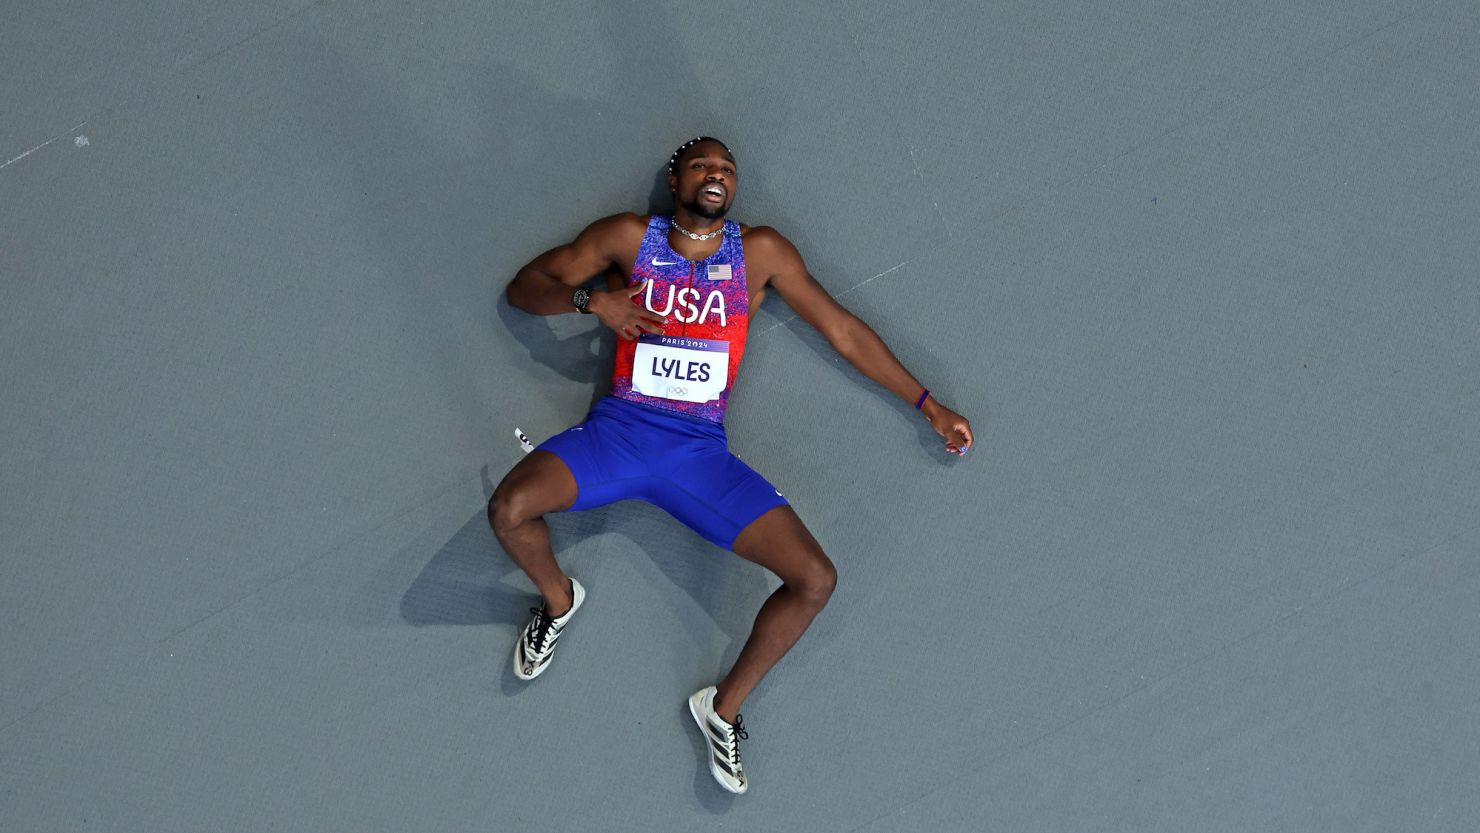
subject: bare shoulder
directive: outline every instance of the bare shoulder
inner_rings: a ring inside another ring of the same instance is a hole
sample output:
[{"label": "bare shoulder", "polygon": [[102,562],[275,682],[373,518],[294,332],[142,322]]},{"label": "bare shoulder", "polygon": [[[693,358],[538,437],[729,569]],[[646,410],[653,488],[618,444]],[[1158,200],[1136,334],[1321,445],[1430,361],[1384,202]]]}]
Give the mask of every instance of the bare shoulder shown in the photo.
[{"label": "bare shoulder", "polygon": [[624,269],[630,266],[639,249],[646,225],[644,219],[635,214],[625,213],[601,218],[589,224],[571,241],[544,252],[528,263],[520,272],[530,269],[555,277],[559,281],[573,286],[583,282],[603,271],[613,268]]},{"label": "bare shoulder", "polygon": [[785,236],[772,227],[760,226],[747,230],[742,229],[748,273],[759,276],[760,286],[773,288],[800,317],[832,340],[851,317],[823,287],[811,276],[799,251]]},{"label": "bare shoulder", "polygon": [[742,237],[748,268],[756,269],[770,276],[797,270],[805,271],[805,266],[798,250],[787,238],[774,228],[767,226],[742,227]]},{"label": "bare shoulder", "polygon": [[753,247],[768,250],[780,247],[794,250],[794,247],[787,238],[774,228],[769,226],[751,226],[741,225],[742,238],[747,248]]},{"label": "bare shoulder", "polygon": [[596,239],[627,242],[635,236],[639,241],[647,229],[648,218],[631,212],[623,212],[598,219],[589,225],[581,232],[581,236]]},{"label": "bare shoulder", "polygon": [[595,258],[614,264],[629,261],[635,256],[646,230],[647,218],[630,212],[626,212],[601,218],[588,225],[567,248],[583,257]]}]

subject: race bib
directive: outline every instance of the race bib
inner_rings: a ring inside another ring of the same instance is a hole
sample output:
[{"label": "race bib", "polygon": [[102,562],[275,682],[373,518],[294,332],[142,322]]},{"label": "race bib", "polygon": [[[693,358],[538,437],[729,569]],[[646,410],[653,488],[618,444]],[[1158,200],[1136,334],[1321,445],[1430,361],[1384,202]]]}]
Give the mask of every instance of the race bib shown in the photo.
[{"label": "race bib", "polygon": [[635,348],[632,382],[633,390],[648,396],[686,402],[701,403],[719,398],[726,385],[728,370],[728,341],[643,334]]}]

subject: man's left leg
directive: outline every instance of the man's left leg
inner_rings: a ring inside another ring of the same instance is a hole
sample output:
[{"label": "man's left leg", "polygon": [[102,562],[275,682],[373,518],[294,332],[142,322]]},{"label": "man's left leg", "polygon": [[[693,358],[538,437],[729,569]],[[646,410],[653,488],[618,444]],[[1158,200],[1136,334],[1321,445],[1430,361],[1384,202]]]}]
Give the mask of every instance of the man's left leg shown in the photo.
[{"label": "man's left leg", "polygon": [[816,615],[826,604],[836,584],[836,570],[820,546],[790,506],[780,505],[769,510],[745,527],[732,544],[734,553],[771,571],[781,579],[782,585],[764,603],[757,614],[752,631],[734,665],[718,685],[713,704],[715,713],[734,724],[742,703],[762,678],[798,640]]},{"label": "man's left leg", "polygon": [[705,736],[710,772],[721,786],[734,793],[746,793],[748,784],[740,758],[738,741],[748,736],[739,718],[740,705],[766,673],[794,645],[829,598],[836,582],[835,568],[792,509],[783,503],[766,511],[742,530],[730,546],[737,554],[768,569],[782,579],[782,585],[763,604],[755,620],[753,629],[733,667],[717,687],[706,687],[689,698],[689,710]]}]

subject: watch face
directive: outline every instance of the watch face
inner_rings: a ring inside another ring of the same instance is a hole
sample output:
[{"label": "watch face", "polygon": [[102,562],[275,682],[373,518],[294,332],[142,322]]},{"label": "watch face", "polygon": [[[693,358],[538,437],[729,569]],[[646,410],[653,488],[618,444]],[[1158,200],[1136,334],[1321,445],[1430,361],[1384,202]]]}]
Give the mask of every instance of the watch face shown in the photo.
[{"label": "watch face", "polygon": [[573,304],[579,311],[583,313],[587,312],[587,306],[589,302],[590,295],[588,290],[584,288],[578,288],[573,295]]}]

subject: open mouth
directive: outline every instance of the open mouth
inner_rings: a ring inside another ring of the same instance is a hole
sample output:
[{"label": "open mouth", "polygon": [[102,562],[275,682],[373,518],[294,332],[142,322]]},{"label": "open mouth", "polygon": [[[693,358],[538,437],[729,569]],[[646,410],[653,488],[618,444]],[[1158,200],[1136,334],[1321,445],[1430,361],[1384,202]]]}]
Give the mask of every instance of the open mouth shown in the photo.
[{"label": "open mouth", "polygon": [[723,202],[727,195],[727,193],[723,187],[716,185],[710,185],[703,188],[700,193],[701,197],[717,202]]}]

